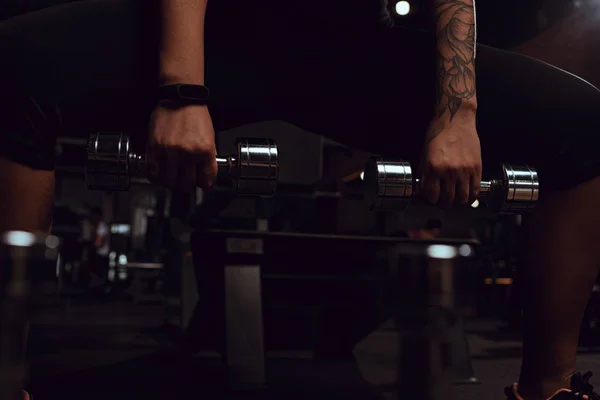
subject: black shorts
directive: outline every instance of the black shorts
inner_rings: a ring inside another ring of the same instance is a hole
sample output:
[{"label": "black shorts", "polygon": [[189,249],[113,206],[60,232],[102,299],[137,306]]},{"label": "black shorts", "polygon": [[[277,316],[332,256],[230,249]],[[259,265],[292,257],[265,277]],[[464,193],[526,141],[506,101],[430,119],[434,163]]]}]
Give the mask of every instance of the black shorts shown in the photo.
[{"label": "black shorts", "polygon": [[[362,150],[417,161],[425,130],[430,119],[435,95],[434,45],[427,33],[397,28],[339,34],[336,30],[293,32],[285,31],[285,23],[273,23],[273,32],[249,23],[227,25],[227,16],[211,10],[209,1],[206,38],[206,81],[213,95],[209,106],[217,131],[261,120],[284,120],[305,129]],[[49,8],[0,21],[0,156],[37,169],[53,170],[55,137],[60,136],[84,136],[98,130],[145,132],[152,105],[152,93],[157,77],[157,12],[155,0],[88,0]],[[499,162],[526,163],[538,168],[544,189],[563,189],[586,181],[600,174],[600,157],[595,138],[600,132],[600,91],[576,76],[525,56],[479,45],[477,52],[478,129],[482,144],[484,171]],[[281,153],[294,150],[281,143]]]}]

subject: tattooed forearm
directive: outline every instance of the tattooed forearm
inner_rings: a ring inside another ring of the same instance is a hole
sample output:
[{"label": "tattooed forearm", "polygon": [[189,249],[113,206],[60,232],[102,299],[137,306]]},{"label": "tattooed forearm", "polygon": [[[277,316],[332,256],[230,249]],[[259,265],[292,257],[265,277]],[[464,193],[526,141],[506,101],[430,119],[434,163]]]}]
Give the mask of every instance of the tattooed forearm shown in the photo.
[{"label": "tattooed forearm", "polygon": [[459,110],[467,104],[476,105],[475,66],[475,17],[474,0],[434,0],[436,19],[437,57],[438,85],[438,100],[437,109],[439,118],[448,110],[451,121]]}]

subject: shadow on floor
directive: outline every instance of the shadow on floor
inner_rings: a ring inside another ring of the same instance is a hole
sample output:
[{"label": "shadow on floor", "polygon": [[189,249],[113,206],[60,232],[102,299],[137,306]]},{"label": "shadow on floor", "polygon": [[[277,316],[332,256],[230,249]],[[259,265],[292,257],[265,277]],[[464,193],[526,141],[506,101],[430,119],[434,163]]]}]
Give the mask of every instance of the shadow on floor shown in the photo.
[{"label": "shadow on floor", "polygon": [[30,388],[36,396],[36,400],[59,399],[114,400],[146,399],[202,398],[203,400],[222,399],[305,399],[336,398],[370,400],[383,399],[379,390],[365,381],[362,377],[354,361],[319,361],[296,359],[276,359],[269,362],[268,373],[270,385],[268,390],[261,393],[228,393],[224,390],[226,382],[226,375],[217,358],[184,359],[155,354],[135,358],[116,364],[96,367],[79,372],[55,375],[48,371],[32,376]]}]

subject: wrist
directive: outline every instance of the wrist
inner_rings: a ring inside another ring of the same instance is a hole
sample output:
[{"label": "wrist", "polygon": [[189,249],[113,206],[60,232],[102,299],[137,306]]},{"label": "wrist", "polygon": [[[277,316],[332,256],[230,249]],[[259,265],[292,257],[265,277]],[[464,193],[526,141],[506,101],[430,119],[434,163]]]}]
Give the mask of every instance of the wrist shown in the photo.
[{"label": "wrist", "polygon": [[477,100],[474,98],[471,99],[462,101],[457,113],[461,113],[465,115],[469,115],[470,114],[474,116],[476,115],[478,107]]},{"label": "wrist", "polygon": [[184,63],[178,63],[168,62],[162,63],[161,61],[159,76],[159,85],[166,85],[182,83],[189,84],[204,85],[205,81],[204,76],[204,62],[190,63],[184,66]]},{"label": "wrist", "polygon": [[159,86],[168,85],[181,84],[204,85],[204,77],[202,73],[169,73],[161,72],[159,76],[158,83]]},{"label": "wrist", "polygon": [[475,127],[477,118],[477,103],[471,103],[467,104],[462,104],[451,114],[447,108],[447,106],[438,106],[443,108],[441,112],[436,112],[432,120],[430,125],[441,129],[445,129],[454,126],[467,126],[471,125]]},{"label": "wrist", "polygon": [[186,84],[177,83],[179,84],[172,84],[162,85],[157,88],[157,100],[159,105],[169,108],[179,108],[193,105],[196,106],[206,106],[208,103],[210,95],[210,91],[205,85],[190,84],[184,83]]},{"label": "wrist", "polygon": [[462,120],[469,119],[475,119],[476,117],[478,107],[476,101],[471,99],[467,100],[462,100],[457,107],[456,102],[451,109],[448,102],[445,101],[441,103],[436,104],[435,109],[434,120],[446,124],[454,122],[458,119]]}]

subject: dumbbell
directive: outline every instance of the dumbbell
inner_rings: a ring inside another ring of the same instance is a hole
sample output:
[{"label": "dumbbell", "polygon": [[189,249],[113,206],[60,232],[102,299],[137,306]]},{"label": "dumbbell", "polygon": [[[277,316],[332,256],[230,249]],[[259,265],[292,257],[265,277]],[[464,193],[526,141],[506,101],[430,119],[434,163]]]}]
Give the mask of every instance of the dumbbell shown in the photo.
[{"label": "dumbbell", "polygon": [[[364,175],[365,191],[365,199],[370,209],[389,210],[403,209],[420,190],[420,179],[415,178],[410,163],[403,161],[384,161],[381,157],[377,156],[369,159],[365,167]],[[502,164],[497,179],[481,181],[479,199],[487,204],[489,208],[505,211],[515,211],[528,209],[533,207],[539,198],[539,180],[536,170],[526,165]]]},{"label": "dumbbell", "polygon": [[[258,195],[270,196],[276,192],[279,168],[277,143],[269,139],[242,138],[237,140],[237,154],[226,157],[217,156],[218,172],[216,185],[220,187],[231,185],[237,194]],[[86,180],[89,190],[122,191],[130,189],[132,177],[147,183],[147,175],[146,156],[132,151],[129,136],[124,134],[104,133],[96,133],[89,136],[86,169]]]}]

